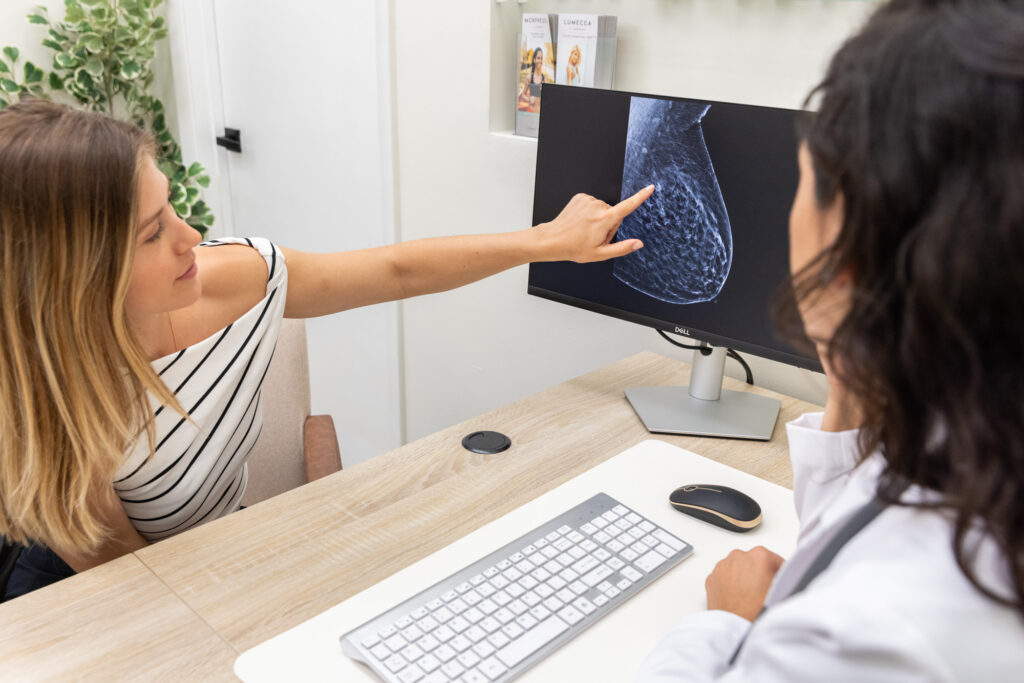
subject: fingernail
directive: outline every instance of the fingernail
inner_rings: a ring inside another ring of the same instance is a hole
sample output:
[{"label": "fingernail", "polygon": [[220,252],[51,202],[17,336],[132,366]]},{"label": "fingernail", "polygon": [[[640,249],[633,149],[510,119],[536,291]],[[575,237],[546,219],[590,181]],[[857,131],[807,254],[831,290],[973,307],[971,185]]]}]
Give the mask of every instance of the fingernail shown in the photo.
[{"label": "fingernail", "polygon": [[643,247],[643,243],[638,241],[634,243],[633,247],[633,251],[636,251]]}]

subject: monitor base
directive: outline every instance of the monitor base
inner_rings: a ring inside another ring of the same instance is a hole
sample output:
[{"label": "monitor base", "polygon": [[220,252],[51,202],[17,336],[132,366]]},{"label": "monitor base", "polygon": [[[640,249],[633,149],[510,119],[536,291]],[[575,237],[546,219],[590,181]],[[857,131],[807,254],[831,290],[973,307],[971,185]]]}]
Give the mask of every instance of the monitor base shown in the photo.
[{"label": "monitor base", "polygon": [[677,386],[659,386],[627,389],[625,395],[649,432],[759,440],[770,440],[775,426],[781,405],[779,400],[739,391],[722,390],[719,400],[703,400],[690,395],[690,388]]}]

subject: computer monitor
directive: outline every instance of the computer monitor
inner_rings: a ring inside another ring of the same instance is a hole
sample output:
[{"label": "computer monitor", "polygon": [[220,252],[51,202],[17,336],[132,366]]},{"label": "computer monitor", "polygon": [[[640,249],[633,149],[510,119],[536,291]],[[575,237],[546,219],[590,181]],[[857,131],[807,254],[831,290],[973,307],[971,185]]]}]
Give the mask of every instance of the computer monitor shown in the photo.
[{"label": "computer monitor", "polygon": [[726,347],[801,367],[821,370],[818,357],[787,342],[773,329],[772,310],[776,298],[789,284],[788,214],[798,182],[795,110],[544,84],[544,106],[539,126],[533,217],[534,225],[553,219],[576,192],[586,192],[612,205],[653,182],[657,188],[646,204],[624,220],[616,239],[641,238],[644,248],[632,254],[599,264],[537,263],[530,265],[528,293],[701,341],[712,347],[695,353],[690,387],[651,387],[627,390],[627,396],[650,431],[764,439],[770,438],[778,415],[779,401],[744,392],[721,390]]}]

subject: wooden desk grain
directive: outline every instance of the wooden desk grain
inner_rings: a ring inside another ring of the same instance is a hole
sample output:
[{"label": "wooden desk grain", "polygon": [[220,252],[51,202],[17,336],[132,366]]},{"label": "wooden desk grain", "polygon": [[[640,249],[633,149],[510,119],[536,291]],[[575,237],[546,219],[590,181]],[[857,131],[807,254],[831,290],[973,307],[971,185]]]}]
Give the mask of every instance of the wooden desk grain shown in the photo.
[{"label": "wooden desk grain", "polygon": [[[641,353],[439,432],[354,467],[137,552],[138,557],[234,648],[242,651],[309,618],[650,436],[623,396],[629,386],[687,384],[690,366],[650,353]],[[784,422],[815,406],[754,387],[753,392],[780,398],[783,407],[771,442],[657,435],[662,439],[779,484],[792,485]],[[496,455],[477,455],[461,448],[461,436],[480,429],[496,429],[511,437],[513,448]],[[744,384],[728,378],[726,388],[745,388]]]},{"label": "wooden desk grain", "polygon": [[238,654],[135,557],[128,555],[0,606],[0,679],[8,681],[75,680],[145,681],[164,680],[236,681],[231,669]]}]

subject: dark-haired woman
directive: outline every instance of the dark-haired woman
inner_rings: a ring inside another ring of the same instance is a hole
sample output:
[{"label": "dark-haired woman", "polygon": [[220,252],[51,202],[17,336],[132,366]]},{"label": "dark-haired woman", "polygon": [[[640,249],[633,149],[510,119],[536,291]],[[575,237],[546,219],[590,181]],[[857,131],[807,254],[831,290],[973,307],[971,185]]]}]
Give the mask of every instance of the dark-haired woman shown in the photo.
[{"label": "dark-haired woman", "polygon": [[639,681],[1020,681],[1024,675],[1024,383],[1019,350],[1024,334],[1024,108],[1024,3],[1019,0],[892,0],[837,52],[817,93],[822,97],[799,150],[801,178],[791,215],[791,261],[800,316],[824,363],[831,387],[824,413],[805,416],[788,425],[800,535],[797,549],[787,561],[762,548],[729,554],[706,580],[708,611],[684,618],[647,657]]}]

